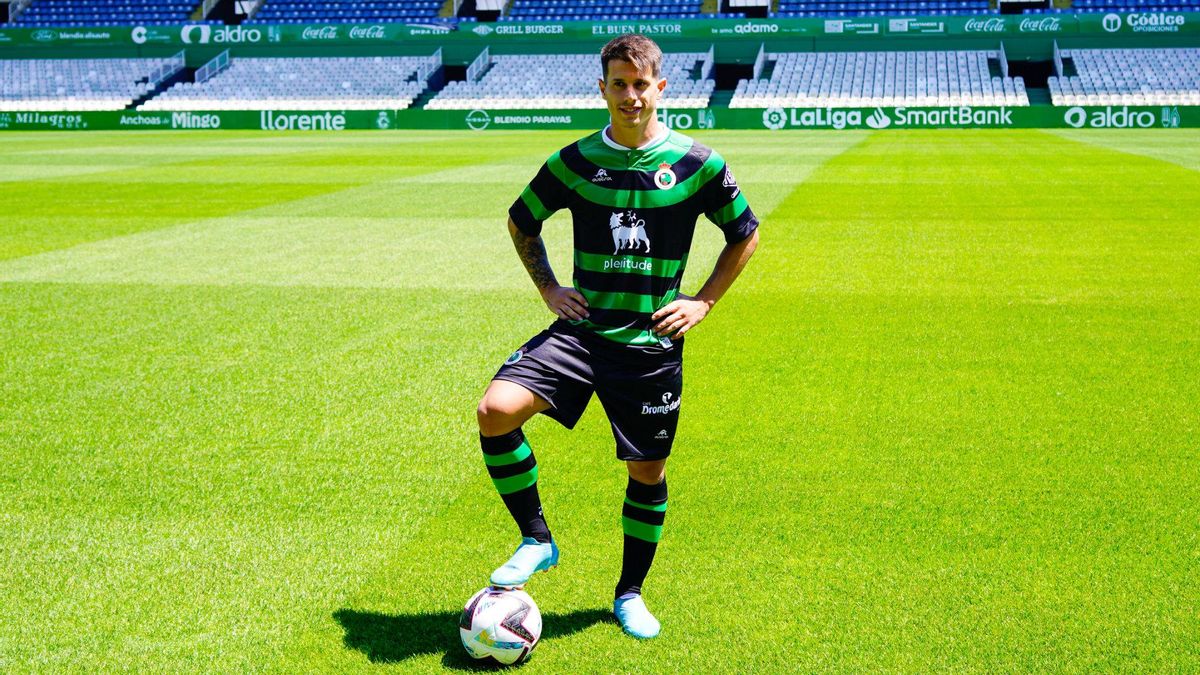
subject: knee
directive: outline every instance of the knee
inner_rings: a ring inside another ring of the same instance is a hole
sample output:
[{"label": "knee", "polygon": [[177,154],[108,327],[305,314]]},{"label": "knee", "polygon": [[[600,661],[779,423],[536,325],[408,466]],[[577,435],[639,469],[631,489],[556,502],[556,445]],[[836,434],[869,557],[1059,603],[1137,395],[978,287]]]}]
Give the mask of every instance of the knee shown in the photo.
[{"label": "knee", "polygon": [[512,431],[520,426],[521,422],[515,409],[494,397],[484,395],[477,408],[477,419],[480,432],[483,436],[498,436]]},{"label": "knee", "polygon": [[629,461],[627,464],[629,475],[633,480],[646,485],[656,485],[661,482],[665,477],[665,461]]}]

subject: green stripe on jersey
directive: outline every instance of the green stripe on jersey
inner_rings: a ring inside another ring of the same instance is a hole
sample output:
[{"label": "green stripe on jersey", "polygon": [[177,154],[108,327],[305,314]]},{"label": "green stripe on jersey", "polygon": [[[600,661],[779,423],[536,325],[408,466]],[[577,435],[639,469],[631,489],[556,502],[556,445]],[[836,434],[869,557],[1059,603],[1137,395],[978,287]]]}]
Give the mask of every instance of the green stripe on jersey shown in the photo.
[{"label": "green stripe on jersey", "polygon": [[719,226],[723,226],[734,220],[742,215],[748,207],[748,204],[740,190],[737,197],[731,202],[724,207],[718,210],[714,215],[714,222]]},{"label": "green stripe on jersey", "polygon": [[522,200],[529,209],[535,220],[543,221],[547,219],[552,215],[533,191],[531,186],[527,186],[520,196]]},{"label": "green stripe on jersey", "polygon": [[583,198],[592,203],[615,208],[658,208],[675,205],[684,201],[698,192],[705,182],[713,177],[724,164],[724,160],[714,151],[699,171],[669,189],[637,190],[616,190],[594,184],[571,171],[556,153],[548,159],[547,165],[551,172],[570,189]]},{"label": "green stripe on jersey", "polygon": [[487,466],[504,466],[514,464],[522,461],[531,454],[531,449],[527,441],[512,451],[496,455],[492,455],[484,454],[484,461]]},{"label": "green stripe on jersey", "polygon": [[606,339],[624,344],[638,346],[660,346],[660,339],[648,329],[617,328],[594,323],[589,320],[585,319],[578,321],[571,321],[572,325],[585,328]]},{"label": "green stripe on jersey", "polygon": [[673,278],[687,261],[686,253],[681,260],[664,259],[631,255],[608,255],[587,253],[575,250],[575,265],[585,271],[604,273],[623,273]]},{"label": "green stripe on jersey", "polygon": [[626,292],[605,292],[595,291],[585,288],[577,287],[587,300],[589,308],[605,309],[626,310],[650,314],[675,299],[679,291],[675,289],[663,296]]},{"label": "green stripe on jersey", "polygon": [[630,153],[635,152],[637,158],[651,159],[653,166],[650,171],[656,171],[660,163],[665,162],[673,164],[681,159],[690,151],[694,141],[688,137],[686,145],[679,143],[680,135],[670,131],[667,139],[653,148],[649,148],[643,151],[625,150],[618,150],[605,143],[602,136],[604,132],[602,131],[579,141],[577,146],[584,159],[599,167],[615,170],[631,170]]},{"label": "green stripe on jersey", "polygon": [[663,526],[659,526],[649,525],[622,515],[623,530],[625,534],[652,543],[660,542]]}]

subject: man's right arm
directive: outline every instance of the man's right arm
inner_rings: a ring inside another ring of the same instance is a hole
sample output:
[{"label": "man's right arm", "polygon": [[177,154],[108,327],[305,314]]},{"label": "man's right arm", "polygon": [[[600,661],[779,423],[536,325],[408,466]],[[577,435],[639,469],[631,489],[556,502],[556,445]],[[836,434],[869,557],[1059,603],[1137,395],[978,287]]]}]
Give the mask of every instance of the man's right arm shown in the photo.
[{"label": "man's right arm", "polygon": [[549,263],[545,246],[540,235],[531,237],[523,233],[510,218],[508,222],[508,229],[519,257],[548,308],[560,318],[575,320],[588,318],[586,299],[575,288],[560,286]]}]

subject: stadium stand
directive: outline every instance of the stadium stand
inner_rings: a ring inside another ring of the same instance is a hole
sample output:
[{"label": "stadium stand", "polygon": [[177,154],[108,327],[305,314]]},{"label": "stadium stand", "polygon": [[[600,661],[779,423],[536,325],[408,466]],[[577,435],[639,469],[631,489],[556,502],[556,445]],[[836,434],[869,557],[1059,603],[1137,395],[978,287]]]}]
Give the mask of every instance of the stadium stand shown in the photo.
[{"label": "stadium stand", "polygon": [[199,5],[199,0],[34,0],[17,18],[16,25],[27,26],[68,26],[141,25],[168,25],[188,23],[190,14]]},{"label": "stadium stand", "polygon": [[996,52],[976,51],[906,52],[767,53],[767,65],[774,60],[774,68],[769,78],[744,80],[739,82],[729,105],[734,108],[757,108],[775,106],[918,106],[987,105],[1028,106],[1029,102],[1022,78],[992,77],[987,59],[998,56]]},{"label": "stadium stand", "polygon": [[0,61],[0,111],[84,111],[124,109],[154,88],[156,73],[164,73],[173,59],[22,59]]},{"label": "stadium stand", "polygon": [[547,21],[579,20],[608,21],[697,18],[701,8],[701,0],[514,0],[508,14],[501,17],[502,20]]},{"label": "stadium stand", "polygon": [[1174,48],[1149,48],[1145,49],[1084,49],[1062,50],[1060,56],[1073,62],[1078,75],[1067,77],[1050,77],[1048,83],[1052,102],[1056,105],[1200,105],[1200,49]]},{"label": "stadium stand", "polygon": [[289,110],[338,109],[406,109],[427,87],[429,78],[440,63],[440,53],[427,57],[238,58],[231,60],[229,67],[203,82],[177,84],[158,96],[143,103],[138,110],[253,110],[260,109]]},{"label": "stadium stand", "polygon": [[[490,66],[477,81],[451,82],[426,105],[427,109],[455,110],[485,107],[491,109],[574,109],[605,108],[605,103],[599,95],[596,81],[582,75],[593,72],[599,80],[599,61],[595,53],[582,54],[532,55],[499,55],[491,57]],[[703,107],[707,105],[715,88],[715,81],[711,78],[714,62],[711,48],[707,53],[664,53],[663,72],[669,83],[661,105],[680,107]]]},{"label": "stadium stand", "polygon": [[304,0],[267,0],[251,21],[257,23],[356,23],[434,21],[439,20],[438,13],[443,4],[443,0],[330,0],[326,1]]},{"label": "stadium stand", "polygon": [[828,17],[839,16],[870,16],[903,15],[939,16],[959,14],[977,14],[990,12],[988,0],[780,0],[778,10],[773,16],[781,18]]}]

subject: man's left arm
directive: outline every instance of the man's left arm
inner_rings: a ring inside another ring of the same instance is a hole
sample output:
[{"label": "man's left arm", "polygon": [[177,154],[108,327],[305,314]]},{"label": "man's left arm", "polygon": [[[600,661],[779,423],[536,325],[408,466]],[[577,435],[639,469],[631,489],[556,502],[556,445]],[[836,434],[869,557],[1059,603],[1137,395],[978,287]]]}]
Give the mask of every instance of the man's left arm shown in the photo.
[{"label": "man's left arm", "polygon": [[716,302],[728,291],[757,248],[759,236],[757,228],[741,241],[726,244],[719,256],[711,274],[695,297],[682,294],[652,315],[652,320],[657,321],[653,330],[657,335],[675,338],[680,337],[703,320]]}]

